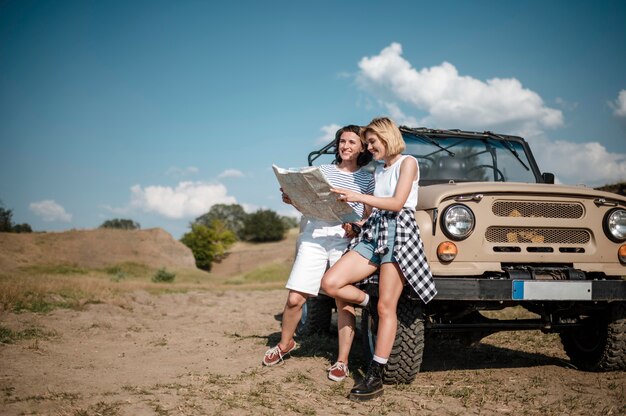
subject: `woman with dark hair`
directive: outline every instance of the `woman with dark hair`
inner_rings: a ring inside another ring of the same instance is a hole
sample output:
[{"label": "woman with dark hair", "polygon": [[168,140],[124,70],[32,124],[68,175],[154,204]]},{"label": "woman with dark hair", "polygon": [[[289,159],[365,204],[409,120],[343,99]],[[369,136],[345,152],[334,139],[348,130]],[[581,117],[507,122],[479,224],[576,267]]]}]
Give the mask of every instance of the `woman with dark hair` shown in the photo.
[{"label": "woman with dark hair", "polygon": [[[302,314],[302,308],[308,297],[318,295],[322,278],[327,268],[331,266],[341,257],[355,233],[350,224],[331,223],[311,218],[304,218],[301,233],[299,237],[297,254],[286,287],[289,291],[282,318],[281,341],[265,353],[262,362],[264,366],[272,366],[282,362],[284,357],[298,346],[293,338]],[[336,163],[318,166],[332,187],[351,189],[357,193],[372,194],[374,189],[373,175],[361,168],[371,160],[371,156],[361,141],[359,126],[349,125],[338,130],[335,136]],[[335,381],[341,381],[349,375],[348,366],[348,357],[355,331],[355,314],[353,305],[338,300],[338,315],[339,349],[337,362],[328,369],[328,377]],[[366,218],[370,209],[362,203],[349,203],[362,218]],[[292,204],[289,196],[283,193],[282,198],[285,203]]]}]

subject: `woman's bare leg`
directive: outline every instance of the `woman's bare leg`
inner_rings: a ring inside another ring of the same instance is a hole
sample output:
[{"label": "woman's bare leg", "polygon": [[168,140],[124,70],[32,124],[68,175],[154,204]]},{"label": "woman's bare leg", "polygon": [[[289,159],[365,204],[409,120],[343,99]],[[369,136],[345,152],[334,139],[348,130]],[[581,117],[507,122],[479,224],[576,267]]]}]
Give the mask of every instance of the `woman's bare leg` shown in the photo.
[{"label": "woman's bare leg", "polygon": [[302,308],[309,295],[305,293],[292,290],[290,290],[288,294],[288,298],[285,305],[282,318],[281,340],[279,344],[283,350],[288,348],[293,338],[302,314]]},{"label": "woman's bare leg", "polygon": [[356,252],[350,251],[334,264],[325,274],[321,282],[321,286],[325,293],[334,298],[353,304],[359,304],[365,300],[365,293],[352,285],[362,280],[372,274],[377,270],[377,266],[366,259]]},{"label": "woman's bare leg", "polygon": [[355,310],[353,305],[340,300],[336,298],[336,302],[338,311],[338,355],[337,360],[347,364],[348,362],[350,349],[353,342],[355,331]]},{"label": "woman's bare leg", "polygon": [[379,318],[376,344],[375,349],[375,355],[382,358],[389,358],[396,335],[397,325],[397,307],[398,301],[403,289],[404,278],[397,263],[382,263],[379,278],[379,294],[377,310]]}]

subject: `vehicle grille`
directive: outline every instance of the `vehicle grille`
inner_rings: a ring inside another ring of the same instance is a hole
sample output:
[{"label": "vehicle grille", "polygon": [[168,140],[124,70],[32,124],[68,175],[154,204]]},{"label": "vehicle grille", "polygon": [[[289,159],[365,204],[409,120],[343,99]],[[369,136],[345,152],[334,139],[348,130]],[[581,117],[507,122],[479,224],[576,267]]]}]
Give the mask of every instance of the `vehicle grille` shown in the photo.
[{"label": "vehicle grille", "polygon": [[561,218],[574,219],[581,218],[584,212],[582,204],[576,203],[540,202],[510,201],[495,201],[492,206],[492,210],[495,215],[505,217],[526,217],[549,218]]},{"label": "vehicle grille", "polygon": [[495,243],[517,243],[540,244],[585,244],[589,242],[591,237],[587,230],[579,229],[562,229],[542,228],[520,227],[502,227],[492,226],[487,229],[486,234],[487,241]]}]

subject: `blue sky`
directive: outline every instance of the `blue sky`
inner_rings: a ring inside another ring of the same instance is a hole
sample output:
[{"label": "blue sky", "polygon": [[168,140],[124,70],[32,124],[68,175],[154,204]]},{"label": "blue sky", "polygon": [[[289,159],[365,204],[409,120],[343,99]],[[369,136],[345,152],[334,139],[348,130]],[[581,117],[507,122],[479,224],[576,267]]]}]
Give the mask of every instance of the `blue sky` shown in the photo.
[{"label": "blue sky", "polygon": [[532,144],[542,171],[553,171],[561,183],[599,185],[626,179],[626,1],[329,1],[225,2],[191,1],[0,1],[0,199],[17,223],[28,222],[37,232],[96,227],[109,218],[131,218],[146,228],[162,227],[178,238],[188,230],[188,223],[217,203],[240,203],[249,211],[265,207],[287,215],[295,213],[282,203],[270,164],[291,167],[306,165],[306,155],[327,140],[343,124],[367,124],[374,116],[389,115],[401,124],[439,128],[456,128],[524,135]]}]

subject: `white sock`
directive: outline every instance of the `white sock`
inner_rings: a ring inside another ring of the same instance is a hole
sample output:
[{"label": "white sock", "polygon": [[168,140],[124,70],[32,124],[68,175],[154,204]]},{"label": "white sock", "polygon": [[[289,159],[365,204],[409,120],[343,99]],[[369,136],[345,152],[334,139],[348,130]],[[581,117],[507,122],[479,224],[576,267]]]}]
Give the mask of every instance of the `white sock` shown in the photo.
[{"label": "white sock", "polygon": [[373,355],[373,361],[374,361],[382,365],[384,365],[388,362],[388,358],[383,358],[376,355]]},{"label": "white sock", "polygon": [[369,302],[369,296],[366,292],[365,294],[365,298],[364,299],[359,305],[363,307],[367,306]]}]

